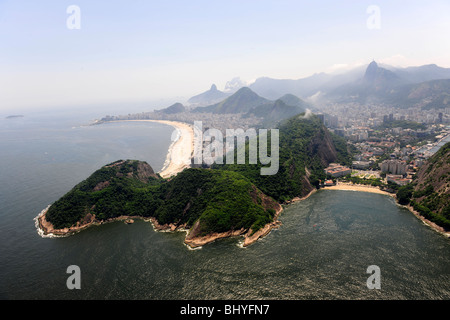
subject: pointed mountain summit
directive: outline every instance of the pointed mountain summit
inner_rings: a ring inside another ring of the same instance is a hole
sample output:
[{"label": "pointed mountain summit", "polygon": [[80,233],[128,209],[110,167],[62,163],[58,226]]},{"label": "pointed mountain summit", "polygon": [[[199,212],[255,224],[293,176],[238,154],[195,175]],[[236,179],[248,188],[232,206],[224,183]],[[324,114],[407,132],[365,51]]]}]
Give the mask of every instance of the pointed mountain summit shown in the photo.
[{"label": "pointed mountain summit", "polygon": [[387,69],[378,66],[378,64],[373,60],[368,66],[364,75],[363,80],[364,84],[374,85],[377,87],[384,87],[387,85],[391,85],[400,80],[400,78],[393,72]]},{"label": "pointed mountain summit", "polygon": [[365,81],[372,82],[374,81],[377,75],[377,72],[379,68],[377,63],[374,61],[372,61],[368,66],[365,73],[364,78]]},{"label": "pointed mountain summit", "polygon": [[227,113],[245,113],[254,107],[264,104],[270,101],[261,97],[247,87],[243,87],[234,94],[223,101],[217,104],[214,109],[214,113],[224,114]]},{"label": "pointed mountain summit", "polygon": [[220,102],[231,94],[223,92],[219,90],[218,90],[216,85],[212,83],[211,89],[207,91],[195,96],[191,97],[188,101],[189,104],[195,106],[205,106]]},{"label": "pointed mountain summit", "polygon": [[201,107],[194,109],[194,112],[206,112],[220,114],[227,114],[246,113],[253,108],[270,102],[271,101],[261,97],[254,92],[248,87],[243,87],[235,93],[221,102],[205,107]]}]

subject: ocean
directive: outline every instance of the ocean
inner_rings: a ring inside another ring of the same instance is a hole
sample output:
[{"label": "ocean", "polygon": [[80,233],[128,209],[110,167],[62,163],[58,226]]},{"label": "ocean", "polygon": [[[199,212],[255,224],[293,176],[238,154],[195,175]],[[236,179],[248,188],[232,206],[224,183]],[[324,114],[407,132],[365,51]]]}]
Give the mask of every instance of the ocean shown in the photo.
[{"label": "ocean", "polygon": [[[94,118],[89,113],[73,115],[62,113],[25,114],[24,118],[0,119],[0,299],[121,299],[125,300],[144,299],[260,299],[295,300],[339,299],[450,299],[450,240],[430,229],[407,210],[398,206],[390,196],[350,191],[319,191],[304,201],[287,206],[280,216],[282,226],[249,247],[242,248],[240,238],[221,239],[194,251],[183,244],[185,232],[155,232],[150,223],[139,220],[129,225],[119,222],[92,227],[73,236],[58,238],[43,238],[38,234],[34,219],[41,211],[102,166],[120,159],[135,159],[147,161],[157,172],[163,167],[174,128],[156,123],[114,123],[86,127]],[[73,265],[80,267],[81,288],[72,290],[67,288],[67,268]],[[381,289],[368,289],[367,282],[369,277],[368,266],[379,266],[381,278]]]}]

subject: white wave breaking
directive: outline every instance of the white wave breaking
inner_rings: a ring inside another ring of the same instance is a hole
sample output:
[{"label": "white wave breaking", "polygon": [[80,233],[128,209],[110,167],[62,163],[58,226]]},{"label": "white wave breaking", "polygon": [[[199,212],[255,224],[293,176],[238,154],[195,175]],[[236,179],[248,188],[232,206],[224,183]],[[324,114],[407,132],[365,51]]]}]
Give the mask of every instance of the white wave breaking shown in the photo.
[{"label": "white wave breaking", "polygon": [[42,237],[43,238],[61,238],[66,236],[64,235],[56,235],[51,233],[47,234],[45,234],[44,230],[40,227],[39,220],[39,218],[45,214],[47,212],[51,205],[49,205],[44,209],[34,218],[33,219],[35,222],[35,226],[37,230],[38,235]]}]

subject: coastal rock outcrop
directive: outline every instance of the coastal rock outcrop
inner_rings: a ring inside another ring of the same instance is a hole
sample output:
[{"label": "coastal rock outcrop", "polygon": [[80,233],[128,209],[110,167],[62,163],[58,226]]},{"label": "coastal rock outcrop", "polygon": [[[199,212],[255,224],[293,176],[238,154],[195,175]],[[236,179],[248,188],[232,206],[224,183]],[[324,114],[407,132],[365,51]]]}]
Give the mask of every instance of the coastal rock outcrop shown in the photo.
[{"label": "coastal rock outcrop", "polygon": [[421,215],[432,222],[438,225],[448,232],[450,231],[450,147],[450,143],[447,143],[437,152],[421,167],[411,185],[404,187],[404,191],[410,189],[410,205]]}]

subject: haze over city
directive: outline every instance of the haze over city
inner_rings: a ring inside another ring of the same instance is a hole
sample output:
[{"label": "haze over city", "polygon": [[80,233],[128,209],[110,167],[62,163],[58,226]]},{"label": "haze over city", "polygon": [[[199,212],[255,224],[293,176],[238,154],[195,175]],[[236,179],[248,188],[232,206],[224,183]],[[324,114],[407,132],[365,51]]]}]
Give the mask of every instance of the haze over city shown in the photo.
[{"label": "haze over city", "polygon": [[[247,85],[262,76],[280,79],[298,79],[320,72],[338,72],[369,64],[372,60],[394,66],[417,66],[431,63],[450,68],[450,42],[445,40],[450,32],[448,17],[450,5],[447,1],[412,1],[405,3],[382,1],[313,1],[159,1],[94,1],[1,1],[0,6],[0,89],[0,111],[9,112],[20,110],[47,108],[74,108],[86,105],[117,103],[146,103],[151,101],[184,100],[208,89],[214,82],[221,91],[231,79],[238,77]],[[71,5],[79,9],[78,16],[74,17],[75,11],[67,10]],[[79,23],[71,29],[70,23]]]}]

